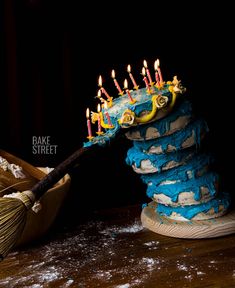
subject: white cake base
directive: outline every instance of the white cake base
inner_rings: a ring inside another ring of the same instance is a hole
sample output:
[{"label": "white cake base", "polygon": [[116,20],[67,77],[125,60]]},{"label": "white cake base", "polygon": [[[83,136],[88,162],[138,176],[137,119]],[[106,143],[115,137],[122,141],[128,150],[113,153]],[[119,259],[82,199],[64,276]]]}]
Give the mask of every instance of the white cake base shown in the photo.
[{"label": "white cake base", "polygon": [[147,228],[152,231],[162,235],[179,238],[186,238],[190,239],[197,238],[212,238],[219,237],[235,233],[235,210],[232,210],[226,214],[220,217],[207,220],[195,221],[197,220],[187,221],[176,221],[159,215],[155,210],[156,202],[153,201],[148,204],[148,206],[144,207],[141,213],[141,220],[143,227]]}]

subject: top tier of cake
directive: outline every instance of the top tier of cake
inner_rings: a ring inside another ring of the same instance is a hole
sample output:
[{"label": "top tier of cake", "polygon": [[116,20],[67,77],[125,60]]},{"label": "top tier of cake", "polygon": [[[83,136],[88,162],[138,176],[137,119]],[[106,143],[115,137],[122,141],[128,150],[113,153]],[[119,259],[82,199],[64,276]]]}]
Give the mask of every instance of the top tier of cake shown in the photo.
[{"label": "top tier of cake", "polygon": [[184,95],[185,89],[175,75],[172,81],[164,82],[160,85],[153,85],[148,88],[142,88],[135,90],[126,90],[126,93],[116,98],[109,97],[106,102],[101,96],[101,111],[95,112],[91,112],[91,122],[93,123],[98,122],[98,132],[96,132],[97,136],[88,135],[89,141],[85,142],[83,146],[90,146],[95,144],[104,145],[117,135],[117,134],[122,128],[127,129],[141,125],[150,123],[163,118],[171,112],[179,95]]}]

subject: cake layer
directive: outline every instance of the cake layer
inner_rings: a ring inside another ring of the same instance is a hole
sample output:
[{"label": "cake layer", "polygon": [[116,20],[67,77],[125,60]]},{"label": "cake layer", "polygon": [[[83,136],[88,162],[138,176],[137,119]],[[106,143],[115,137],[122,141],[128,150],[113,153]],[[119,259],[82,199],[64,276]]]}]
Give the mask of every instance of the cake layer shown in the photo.
[{"label": "cake layer", "polygon": [[149,153],[158,154],[167,153],[190,147],[196,144],[195,148],[199,147],[202,139],[208,130],[208,127],[206,121],[202,119],[197,119],[192,121],[184,128],[172,134],[158,138],[150,140],[142,141],[133,141],[134,146],[141,151]]},{"label": "cake layer", "polygon": [[170,169],[161,173],[154,173],[141,175],[141,178],[144,183],[149,184],[151,183],[157,186],[162,185],[172,184],[180,182],[188,181],[189,179],[193,179],[201,176],[207,172],[211,163],[213,163],[214,159],[211,155],[207,154],[195,154],[193,158],[187,161],[187,163],[178,167]]},{"label": "cake layer", "polygon": [[148,196],[157,202],[162,204],[176,206],[183,205],[190,205],[197,204],[208,201],[208,200],[214,198],[218,191],[218,186],[219,178],[217,173],[212,172],[208,172],[199,177],[180,182],[173,183],[171,184],[157,185],[153,182],[149,182],[148,185],[147,192],[146,190]]},{"label": "cake layer", "polygon": [[167,217],[173,220],[180,221],[201,220],[212,219],[224,215],[227,211],[231,202],[231,196],[226,192],[220,192],[217,196],[206,202],[197,205],[179,206],[180,207],[167,206],[162,204],[158,204],[156,210],[160,215]]},{"label": "cake layer", "polygon": [[195,151],[191,149],[185,149],[180,151],[164,154],[149,154],[142,152],[141,152],[134,146],[128,150],[126,160],[127,165],[132,166],[133,170],[137,173],[144,174],[159,172],[168,170],[178,166],[186,164],[186,163],[195,153]]},{"label": "cake layer", "polygon": [[160,120],[155,120],[157,121],[142,126],[134,127],[129,131],[125,134],[128,139],[137,141],[144,140],[148,140],[153,139],[164,136],[169,135],[179,130],[184,128],[190,121],[192,117],[192,106],[189,101],[185,100],[176,107],[169,115],[165,117]]}]

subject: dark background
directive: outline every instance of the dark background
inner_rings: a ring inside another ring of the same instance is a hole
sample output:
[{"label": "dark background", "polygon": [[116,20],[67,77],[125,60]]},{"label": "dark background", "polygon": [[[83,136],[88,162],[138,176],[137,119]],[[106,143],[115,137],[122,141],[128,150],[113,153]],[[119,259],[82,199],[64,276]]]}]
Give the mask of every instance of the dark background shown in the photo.
[{"label": "dark background", "polygon": [[[196,114],[206,117],[210,130],[207,145],[217,158],[217,168],[221,174],[228,189],[232,189],[233,170],[229,167],[234,160],[233,122],[234,75],[233,70],[234,64],[232,28],[232,19],[229,15],[230,7],[216,4],[207,8],[199,4],[183,4],[157,1],[136,3],[128,6],[124,3],[113,1],[107,3],[85,2],[81,8],[78,1],[3,0],[1,4],[1,81],[0,85],[1,113],[1,148],[37,166],[47,166],[54,167],[82,145],[87,135],[85,111],[87,107],[95,111],[97,103],[94,98],[98,89],[98,76],[102,74],[104,87],[112,95],[118,95],[111,77],[111,70],[115,69],[117,79],[121,85],[127,76],[126,67],[131,64],[133,74],[140,85],[145,86],[140,74],[145,58],[153,74],[153,63],[159,57],[164,80],[170,80],[176,74],[187,89],[188,97],[192,100]],[[65,218],[80,212],[87,214],[92,210],[146,202],[145,189],[139,178],[125,163],[126,152],[131,143],[123,138],[98,153],[86,162],[71,171],[72,181],[72,188],[65,206]],[[32,150],[32,136],[50,136],[52,144],[58,145],[56,155],[33,155]]]}]

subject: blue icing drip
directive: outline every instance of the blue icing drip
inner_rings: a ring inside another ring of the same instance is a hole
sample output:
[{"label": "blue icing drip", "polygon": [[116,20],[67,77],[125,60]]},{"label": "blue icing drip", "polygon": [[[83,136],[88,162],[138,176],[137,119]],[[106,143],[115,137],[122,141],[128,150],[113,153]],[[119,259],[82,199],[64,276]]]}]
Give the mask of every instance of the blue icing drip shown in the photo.
[{"label": "blue icing drip", "polygon": [[137,116],[141,115],[139,114],[145,110],[151,111],[152,109],[152,102],[144,102],[146,103],[142,103],[139,107],[137,106],[133,109],[131,108],[133,107],[129,107],[129,109],[133,110],[134,110],[134,111]]},{"label": "blue icing drip", "polygon": [[163,135],[169,130],[170,126],[171,123],[175,121],[178,117],[187,115],[191,116],[192,108],[192,106],[190,102],[186,100],[181,102],[178,107],[167,116],[161,119],[151,123],[149,123],[143,126],[142,125],[140,130],[140,126],[137,127],[132,130],[133,131],[139,131],[141,136],[141,137],[145,138],[146,133],[147,129],[151,127],[155,127],[161,135]]},{"label": "blue icing drip", "polygon": [[[152,95],[155,94],[160,94],[168,97],[170,103],[172,95],[169,91],[169,84],[164,84],[164,87],[159,90],[158,88],[152,87],[153,91],[151,95],[147,93],[146,88],[142,88],[131,92],[132,97],[136,100],[136,103],[132,104],[129,103],[129,98],[127,94],[113,99],[113,103],[112,107],[106,108],[108,109],[102,108],[103,112],[108,111],[111,121],[115,128],[111,129],[106,129],[104,134],[95,137],[90,141],[84,142],[82,146],[87,147],[97,144],[103,146],[111,140],[108,138],[114,138],[121,127],[118,122],[122,115],[125,110],[130,109],[136,113],[138,116],[143,110],[147,110],[152,111]],[[107,121],[108,122],[104,114],[104,121],[107,125]]]},{"label": "blue icing drip", "polygon": [[162,204],[158,204],[156,210],[159,214],[164,216],[165,215],[169,217],[173,212],[179,214],[185,218],[190,220],[191,219],[198,214],[202,212],[206,213],[212,208],[214,208],[215,213],[218,213],[220,204],[221,205],[223,205],[225,210],[228,209],[231,202],[231,198],[229,194],[230,193],[222,192],[216,197],[207,202],[197,205],[190,205],[181,207],[177,207],[167,206]]},{"label": "blue icing drip", "polygon": [[163,181],[174,181],[176,180],[181,181],[185,181],[189,180],[187,172],[190,171],[192,172],[192,177],[196,179],[196,174],[204,168],[205,170],[205,166],[209,165],[215,160],[208,154],[199,154],[187,161],[188,162],[184,165],[178,166],[174,168],[165,171],[160,174],[158,173],[145,174],[141,175],[141,179],[144,183],[148,184],[150,182],[154,183],[154,185],[158,185]]},{"label": "blue icing drip", "polygon": [[205,121],[206,120],[199,119],[192,121],[183,129],[179,129],[181,130],[177,131],[170,135],[161,137],[155,139],[142,141],[133,141],[134,146],[138,148],[142,151],[148,151],[152,146],[157,147],[161,146],[162,150],[162,153],[166,153],[168,148],[169,143],[170,144],[176,148],[176,150],[182,149],[182,145],[188,138],[192,136],[193,130],[194,132],[194,142],[196,145],[200,145],[201,133],[207,131],[207,125]]},{"label": "blue icing drip", "polygon": [[194,199],[198,202],[201,198],[201,194],[200,189],[202,186],[207,187],[211,196],[215,195],[216,193],[216,182],[219,178],[218,174],[213,172],[209,172],[200,177],[186,181],[179,182],[172,184],[159,185],[155,185],[153,181],[151,186],[150,184],[147,189],[147,195],[151,198],[152,198],[154,194],[164,194],[172,199],[173,202],[177,202],[179,194],[183,192],[194,192]]},{"label": "blue icing drip", "polygon": [[158,154],[160,155],[152,154],[148,154],[141,152],[133,146],[133,147],[128,150],[126,160],[126,164],[132,166],[134,163],[138,169],[141,165],[141,161],[146,160],[150,160],[153,166],[155,166],[159,172],[161,171],[162,167],[166,164],[171,161],[179,162],[184,161],[188,158],[192,155],[194,151],[190,149],[185,149],[179,152],[174,152],[167,154]]}]

